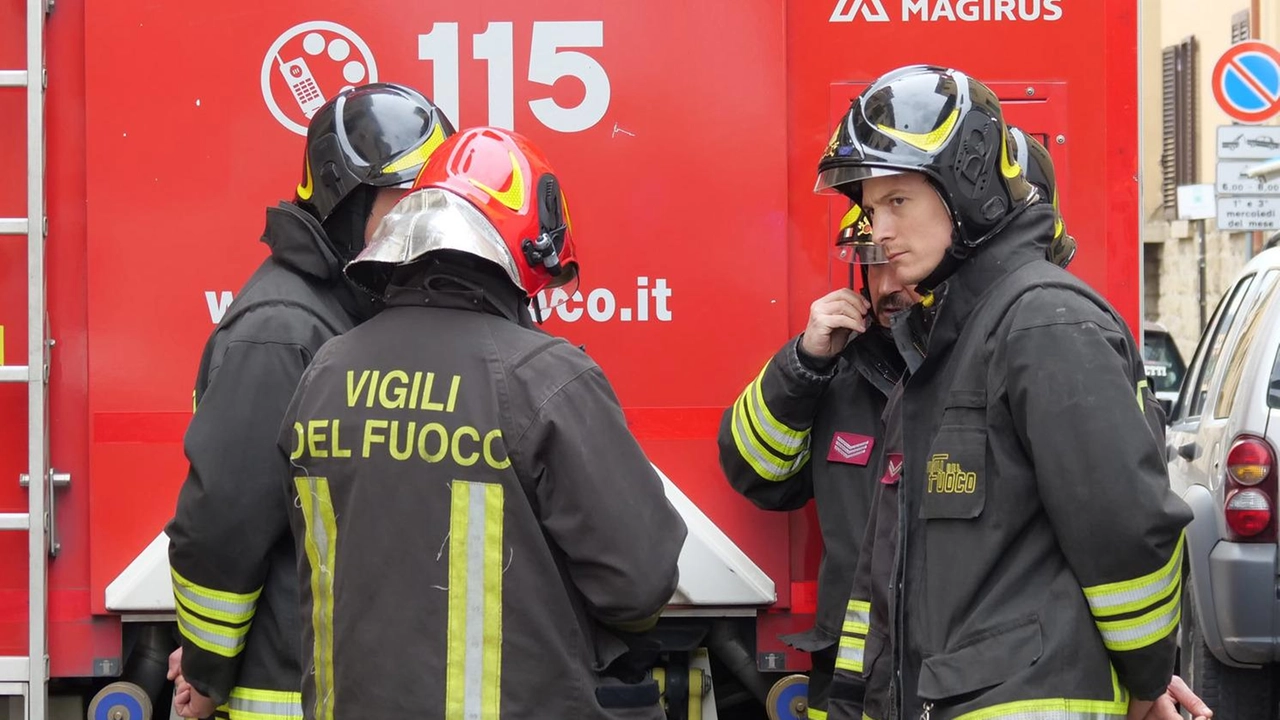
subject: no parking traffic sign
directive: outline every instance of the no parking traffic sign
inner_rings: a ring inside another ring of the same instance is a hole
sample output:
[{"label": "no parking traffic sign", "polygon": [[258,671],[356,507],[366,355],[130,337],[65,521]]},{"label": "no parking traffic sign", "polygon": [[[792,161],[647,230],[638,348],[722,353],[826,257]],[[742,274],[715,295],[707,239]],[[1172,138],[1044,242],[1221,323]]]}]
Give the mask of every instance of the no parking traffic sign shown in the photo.
[{"label": "no parking traffic sign", "polygon": [[1234,44],[1220,57],[1213,70],[1212,85],[1215,98],[1224,111],[1235,120],[1247,123],[1262,123],[1280,112],[1280,51],[1265,43],[1253,39]]}]

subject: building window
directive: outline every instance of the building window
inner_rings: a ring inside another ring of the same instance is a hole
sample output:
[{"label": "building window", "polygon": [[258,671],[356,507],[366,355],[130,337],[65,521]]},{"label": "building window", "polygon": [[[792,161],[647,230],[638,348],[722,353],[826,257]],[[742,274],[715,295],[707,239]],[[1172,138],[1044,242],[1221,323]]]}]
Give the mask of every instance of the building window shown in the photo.
[{"label": "building window", "polygon": [[1158,243],[1144,243],[1142,248],[1143,252],[1143,293],[1144,297],[1143,308],[1144,319],[1154,321],[1159,320],[1160,277],[1163,246]]},{"label": "building window", "polygon": [[1231,43],[1234,44],[1251,38],[1250,14],[1250,10],[1246,9],[1233,14],[1231,22]]},{"label": "building window", "polygon": [[1180,185],[1193,184],[1197,182],[1196,143],[1196,90],[1197,42],[1194,35],[1176,45],[1164,48],[1162,74],[1162,196],[1166,219],[1176,219],[1176,188]]}]

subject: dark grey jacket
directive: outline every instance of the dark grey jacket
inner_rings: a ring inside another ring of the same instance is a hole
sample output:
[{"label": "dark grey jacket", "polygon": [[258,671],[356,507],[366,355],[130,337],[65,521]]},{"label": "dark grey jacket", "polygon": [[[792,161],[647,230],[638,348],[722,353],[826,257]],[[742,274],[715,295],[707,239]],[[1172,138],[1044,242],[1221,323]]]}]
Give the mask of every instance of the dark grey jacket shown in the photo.
[{"label": "dark grey jacket", "polygon": [[300,675],[296,564],[281,484],[289,469],[275,446],[278,428],[305,367],[324,342],[349,329],[371,312],[371,306],[343,279],[340,262],[329,248],[319,224],[295,205],[284,203],[268,209],[263,241],[272,251],[242,288],[204,347],[195,384],[195,411],[183,442],[190,469],[178,497],[175,515],[167,527],[179,627],[182,636],[184,677],[199,691],[220,704],[219,717],[234,712],[298,713]]},{"label": "dark grey jacket", "polygon": [[674,594],[686,526],[665,496],[660,478],[628,430],[620,405],[600,368],[578,347],[521,324],[514,307],[483,301],[480,293],[401,288],[377,317],[325,345],[307,370],[281,428],[280,446],[292,461],[289,513],[299,552],[306,663],[302,687],[305,718],[395,718],[663,718],[656,689],[621,689],[610,668],[629,647],[622,639],[647,627]]},{"label": "dark grey jacket", "polygon": [[1183,529],[1192,516],[1187,506],[1170,491],[1160,443],[1150,424],[1159,407],[1146,385],[1141,353],[1118,314],[1083,282],[1043,260],[1044,245],[1053,232],[1053,210],[1039,206],[1026,211],[948,281],[930,330],[924,359],[906,379],[903,401],[904,467],[899,506],[900,546],[894,570],[895,605],[891,625],[894,676],[890,700],[917,697],[922,705],[902,708],[902,717],[914,717],[927,709],[932,720],[951,720],[982,709],[982,718],[1020,717],[1032,711],[1056,718],[1124,717],[1130,693],[1151,700],[1165,690],[1172,673],[1183,576]]}]

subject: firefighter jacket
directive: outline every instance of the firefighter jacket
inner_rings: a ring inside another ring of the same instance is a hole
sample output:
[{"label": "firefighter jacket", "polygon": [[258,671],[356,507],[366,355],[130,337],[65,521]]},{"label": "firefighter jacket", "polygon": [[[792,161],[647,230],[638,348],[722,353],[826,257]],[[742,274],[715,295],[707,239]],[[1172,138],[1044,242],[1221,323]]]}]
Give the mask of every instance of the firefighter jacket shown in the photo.
[{"label": "firefighter jacket", "polygon": [[612,672],[637,634],[651,626],[676,589],[686,525],[665,496],[662,480],[628,430],[619,402],[600,368],[580,349],[531,327],[519,302],[441,271],[428,282],[394,288],[381,314],[324,347],[302,380],[279,436],[292,464],[290,516],[299,554],[304,649],[303,704],[307,720],[366,718],[663,718],[657,685],[651,681],[627,685]]},{"label": "firefighter jacket", "polygon": [[341,265],[325,243],[320,225],[295,205],[284,203],[268,210],[263,240],[272,251],[242,288],[205,345],[194,390],[195,410],[183,442],[190,469],[178,497],[175,515],[166,527],[178,625],[183,649],[182,672],[195,689],[221,705],[218,715],[262,720],[299,716],[299,660],[301,627],[297,614],[296,561],[281,484],[289,466],[276,447],[277,431],[304,368],[325,341],[351,328],[368,310],[341,275]]},{"label": "firefighter jacket", "polygon": [[[899,542],[891,577],[889,717],[959,718],[1124,718],[1130,696],[1153,700],[1168,686],[1173,666],[1183,580],[1183,529],[1192,516],[1187,506],[1170,491],[1160,444],[1151,427],[1159,406],[1146,385],[1140,351],[1117,312],[1083,282],[1043,260],[1044,244],[1052,234],[1052,209],[1036,207],[1024,212],[948,280],[929,331],[925,356],[906,376],[903,394],[904,467],[898,495]],[[878,662],[868,641],[859,662],[872,668]]]},{"label": "firefighter jacket", "polygon": [[886,394],[901,377],[902,364],[885,329],[876,328],[853,339],[825,369],[818,360],[804,356],[797,337],[788,342],[766,365],[723,416],[718,439],[721,466],[732,486],[760,509],[790,512],[814,500],[823,540],[823,552],[819,570],[816,625],[809,631],[781,638],[793,647],[813,654],[809,688],[810,715],[821,718],[826,706],[826,695],[864,529],[884,451],[881,417]]},{"label": "firefighter jacket", "polygon": [[880,479],[877,484],[847,607],[840,637],[832,685],[829,713],[832,720],[888,720],[889,687],[892,671],[889,655],[883,652],[889,645],[892,594],[889,585],[897,547],[899,482],[903,468],[901,409],[903,386],[900,382],[890,392],[883,415],[885,451]]}]

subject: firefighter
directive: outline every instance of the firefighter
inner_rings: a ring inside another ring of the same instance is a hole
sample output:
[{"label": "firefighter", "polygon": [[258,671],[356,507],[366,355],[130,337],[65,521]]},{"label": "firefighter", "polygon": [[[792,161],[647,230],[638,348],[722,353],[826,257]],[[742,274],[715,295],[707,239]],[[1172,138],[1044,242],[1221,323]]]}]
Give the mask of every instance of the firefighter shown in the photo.
[{"label": "firefighter", "polygon": [[[1141,354],[1115,309],[1083,283],[1043,258],[1055,234],[1056,210],[1040,200],[1014,159],[999,103],[988,88],[956,70],[913,65],[886,74],[855,99],[819,163],[818,192],[839,192],[864,205],[894,273],[921,293],[923,353],[904,375],[901,403],[904,465],[898,496],[899,546],[890,571],[889,717],[954,718],[1144,718],[1162,711],[1152,705],[1170,686],[1183,574],[1183,529],[1190,519],[1190,510],[1169,489],[1160,445],[1146,415],[1156,402],[1145,382]],[[863,665],[877,662],[869,642],[848,656]],[[893,329],[902,346],[913,329],[904,317]]]},{"label": "firefighter", "polygon": [[863,292],[842,287],[814,301],[805,332],[787,341],[723,415],[718,439],[720,466],[734,489],[765,511],[792,511],[814,501],[823,541],[823,552],[819,569],[815,626],[804,632],[780,638],[812,658],[808,695],[808,717],[822,720],[826,715],[826,699],[851,583],[883,453],[881,415],[886,395],[899,379],[902,363],[888,333],[889,317],[917,300],[886,271],[882,249],[870,242],[870,226],[857,203],[843,217],[834,256],[863,272]]},{"label": "firefighter", "polygon": [[686,525],[665,497],[662,481],[629,431],[618,401],[603,372],[582,350],[537,328],[530,317],[531,298],[544,289],[563,286],[572,296],[578,273],[573,224],[556,175],[539,149],[517,133],[491,128],[463,130],[440,147],[406,196],[390,211],[369,247],[346,269],[352,280],[385,298],[387,308],[372,320],[325,345],[305,374],[281,428],[280,446],[292,463],[290,518],[300,554],[303,648],[309,660],[302,687],[305,718],[331,720],[354,718],[663,718],[658,689],[635,654],[675,590]]},{"label": "firefighter", "polygon": [[263,240],[271,252],[243,287],[206,343],[198,370],[194,394],[195,411],[184,440],[189,472],[179,494],[175,515],[166,528],[181,645],[170,661],[170,678],[176,680],[175,709],[184,717],[218,717],[267,719],[299,716],[300,648],[296,564],[281,483],[290,470],[276,448],[277,431],[304,368],[325,341],[370,317],[376,309],[373,299],[342,276],[342,267],[359,253],[375,227],[433,151],[454,131],[448,120],[425,96],[405,86],[373,83],[341,92],[317,111],[308,128],[301,182],[293,200],[267,209]]},{"label": "firefighter", "polygon": [[[853,588],[839,645],[843,654],[832,685],[830,719],[835,720],[860,720],[865,717],[886,720],[890,678],[892,673],[889,624],[891,595],[888,591],[897,544],[898,512],[898,474],[886,472],[876,492],[853,584]],[[1008,127],[1017,164],[1036,188],[1040,200],[1058,209],[1054,166],[1046,148],[1032,136],[1013,126]],[[891,391],[884,414],[886,469],[901,469],[901,409],[902,384]],[[1210,709],[1176,676],[1169,687],[1163,715],[1155,716],[1167,720],[1179,720],[1174,703],[1192,710],[1198,720],[1212,716]],[[1075,255],[1077,246],[1059,213],[1045,259],[1065,269]],[[912,340],[901,348],[917,369],[923,357],[919,352],[926,340],[915,330],[898,333]],[[1164,418],[1160,412],[1150,412],[1147,417],[1149,426],[1163,444]],[[901,320],[918,322],[921,306],[914,306]]]}]

